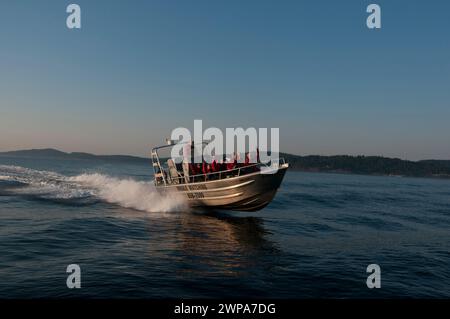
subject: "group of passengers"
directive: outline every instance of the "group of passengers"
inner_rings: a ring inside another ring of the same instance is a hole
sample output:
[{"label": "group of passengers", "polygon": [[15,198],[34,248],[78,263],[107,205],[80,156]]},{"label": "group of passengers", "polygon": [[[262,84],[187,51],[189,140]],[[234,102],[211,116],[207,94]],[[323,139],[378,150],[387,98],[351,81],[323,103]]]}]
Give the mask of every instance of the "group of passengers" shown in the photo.
[{"label": "group of passengers", "polygon": [[[255,162],[252,163],[250,153],[248,152],[245,153],[245,159],[243,163],[240,160],[240,156],[235,152],[231,159],[227,158],[224,154],[221,161],[217,161],[214,156],[211,163],[208,163],[203,159],[202,163],[189,163],[189,174],[192,176],[197,176],[195,181],[206,180],[212,180],[221,178],[225,177],[229,177],[237,175],[240,171],[241,174],[246,174],[252,172],[258,171],[260,167],[251,164],[255,164]],[[260,163],[259,153],[259,149],[257,149],[256,156],[256,163],[257,163]],[[236,169],[240,168],[240,170]]]}]

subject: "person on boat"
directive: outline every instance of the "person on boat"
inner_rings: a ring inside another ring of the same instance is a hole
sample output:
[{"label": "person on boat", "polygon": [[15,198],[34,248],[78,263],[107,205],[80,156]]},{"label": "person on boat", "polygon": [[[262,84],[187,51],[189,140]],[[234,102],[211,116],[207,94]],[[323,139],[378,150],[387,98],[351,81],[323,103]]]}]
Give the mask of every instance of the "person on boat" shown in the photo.
[{"label": "person on boat", "polygon": [[217,162],[215,157],[213,157],[213,160],[211,164],[211,171],[215,173],[216,172],[219,170],[218,163],[219,162]]},{"label": "person on boat", "polygon": [[191,176],[196,175],[197,175],[196,165],[192,163],[189,163],[190,174]]},{"label": "person on boat", "polygon": [[230,159],[224,155],[223,154],[223,159],[220,164],[220,171],[223,172],[221,175],[223,179],[223,177],[227,177],[231,174],[228,172],[229,168],[227,168],[231,165],[230,163]]},{"label": "person on boat", "polygon": [[203,160],[202,167],[202,172],[205,176],[205,181],[208,177],[207,173],[208,174],[209,173],[208,169],[208,165],[205,160]]},{"label": "person on boat", "polygon": [[249,166],[252,164],[251,161],[250,153],[248,152],[246,152],[245,155],[245,160],[243,164],[241,164],[242,166],[241,172],[244,174],[245,174],[249,173],[253,171],[253,167],[246,167]]},{"label": "person on boat", "polygon": [[217,174],[214,173],[216,173],[220,170],[219,165],[219,164],[214,156],[211,164],[210,165],[210,172],[214,174],[212,174],[210,174],[210,179],[218,179],[219,177],[219,175]]},{"label": "person on boat", "polygon": [[206,171],[205,180],[210,180],[215,179],[215,175],[213,174],[209,174],[212,173],[212,169],[211,164],[207,163],[206,166]]},{"label": "person on boat", "polygon": [[[199,163],[197,163],[196,166],[196,170],[197,174],[195,175],[199,175],[202,174],[202,165]],[[201,176],[197,176],[196,179],[198,181],[202,179]]]},{"label": "person on boat", "polygon": [[230,172],[226,175],[229,176],[233,176],[238,171],[234,171],[238,166],[238,158],[235,152],[234,151],[233,156],[230,160],[229,158],[226,165],[226,170]]},{"label": "person on boat", "polygon": [[236,159],[232,158],[234,159],[228,159],[227,163],[226,164],[226,169],[230,171],[231,170],[233,170],[236,166],[236,161],[237,163]]},{"label": "person on boat", "polygon": [[251,153],[247,152],[245,154],[245,159],[244,166],[246,166],[250,165],[251,160],[250,155],[250,154]]},{"label": "person on boat", "polygon": [[227,169],[226,165],[227,161],[226,155],[224,153],[223,158],[220,165],[220,170],[222,171],[226,171]]},{"label": "person on boat", "polygon": [[162,174],[160,169],[158,168],[155,174],[155,178],[158,185],[159,184],[163,183],[163,174]]}]

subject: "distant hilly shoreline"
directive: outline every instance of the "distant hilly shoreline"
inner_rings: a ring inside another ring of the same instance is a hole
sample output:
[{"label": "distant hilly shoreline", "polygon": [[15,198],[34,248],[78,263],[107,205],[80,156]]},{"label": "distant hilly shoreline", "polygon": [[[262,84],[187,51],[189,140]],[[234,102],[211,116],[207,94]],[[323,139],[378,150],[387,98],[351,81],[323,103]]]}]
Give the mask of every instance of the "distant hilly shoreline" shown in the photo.
[{"label": "distant hilly shoreline", "polygon": [[145,158],[127,155],[96,155],[88,153],[78,152],[73,152],[69,153],[50,148],[48,149],[37,149],[21,150],[4,152],[0,152],[0,157],[19,157],[28,158],[32,157],[37,158],[69,159],[75,159],[83,160],[96,159],[113,161],[130,162],[148,162],[151,160],[149,158]]},{"label": "distant hilly shoreline", "polygon": [[[291,169],[299,171],[339,173],[373,175],[403,176],[414,177],[450,178],[450,160],[431,160],[411,161],[394,158],[390,158],[378,156],[351,156],[347,155],[325,156],[311,155],[303,156],[281,153],[279,157],[284,157],[286,161],[290,163]],[[100,160],[116,162],[149,163],[150,159],[140,157],[125,155],[96,155],[88,153],[76,152],[68,153],[53,149],[30,149],[4,152],[0,152],[0,157],[41,158],[66,159],[79,160]]]}]

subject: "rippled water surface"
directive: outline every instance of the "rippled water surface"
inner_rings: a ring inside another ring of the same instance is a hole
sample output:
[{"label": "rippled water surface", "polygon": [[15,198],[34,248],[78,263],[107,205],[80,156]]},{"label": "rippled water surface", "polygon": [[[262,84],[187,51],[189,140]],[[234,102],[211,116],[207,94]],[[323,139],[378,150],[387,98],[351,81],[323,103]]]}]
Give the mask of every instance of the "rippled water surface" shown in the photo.
[{"label": "rippled water surface", "polygon": [[[190,211],[179,197],[163,198],[156,193],[151,183],[151,165],[94,161],[67,161],[43,159],[0,158],[0,298],[75,297],[104,298],[224,297],[345,298],[450,297],[450,181],[427,179],[288,172],[280,190],[272,204],[258,213]],[[66,287],[66,266],[73,263],[81,265],[82,289],[70,290]],[[366,266],[373,263],[381,265],[382,289],[368,289],[366,285]]]}]

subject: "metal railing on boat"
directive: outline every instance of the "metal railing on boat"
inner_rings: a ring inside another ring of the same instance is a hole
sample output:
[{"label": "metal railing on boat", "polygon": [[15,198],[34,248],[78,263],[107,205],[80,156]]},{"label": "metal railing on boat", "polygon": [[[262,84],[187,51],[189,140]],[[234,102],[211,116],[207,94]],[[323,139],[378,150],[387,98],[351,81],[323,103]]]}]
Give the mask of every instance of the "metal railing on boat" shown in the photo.
[{"label": "metal railing on boat", "polygon": [[[257,163],[248,165],[238,164],[238,167],[231,169],[219,170],[221,171],[191,175],[188,176],[188,182],[186,182],[186,177],[181,172],[177,170],[178,177],[170,176],[170,170],[168,174],[163,167],[162,172],[157,175],[155,173],[155,180],[157,185],[174,185],[187,184],[210,181],[219,180],[234,177],[242,176],[248,174],[257,172],[261,170],[261,167],[267,167],[278,168],[272,163],[268,164],[260,163]],[[284,158],[279,158],[275,165],[279,166],[286,163]]]}]

